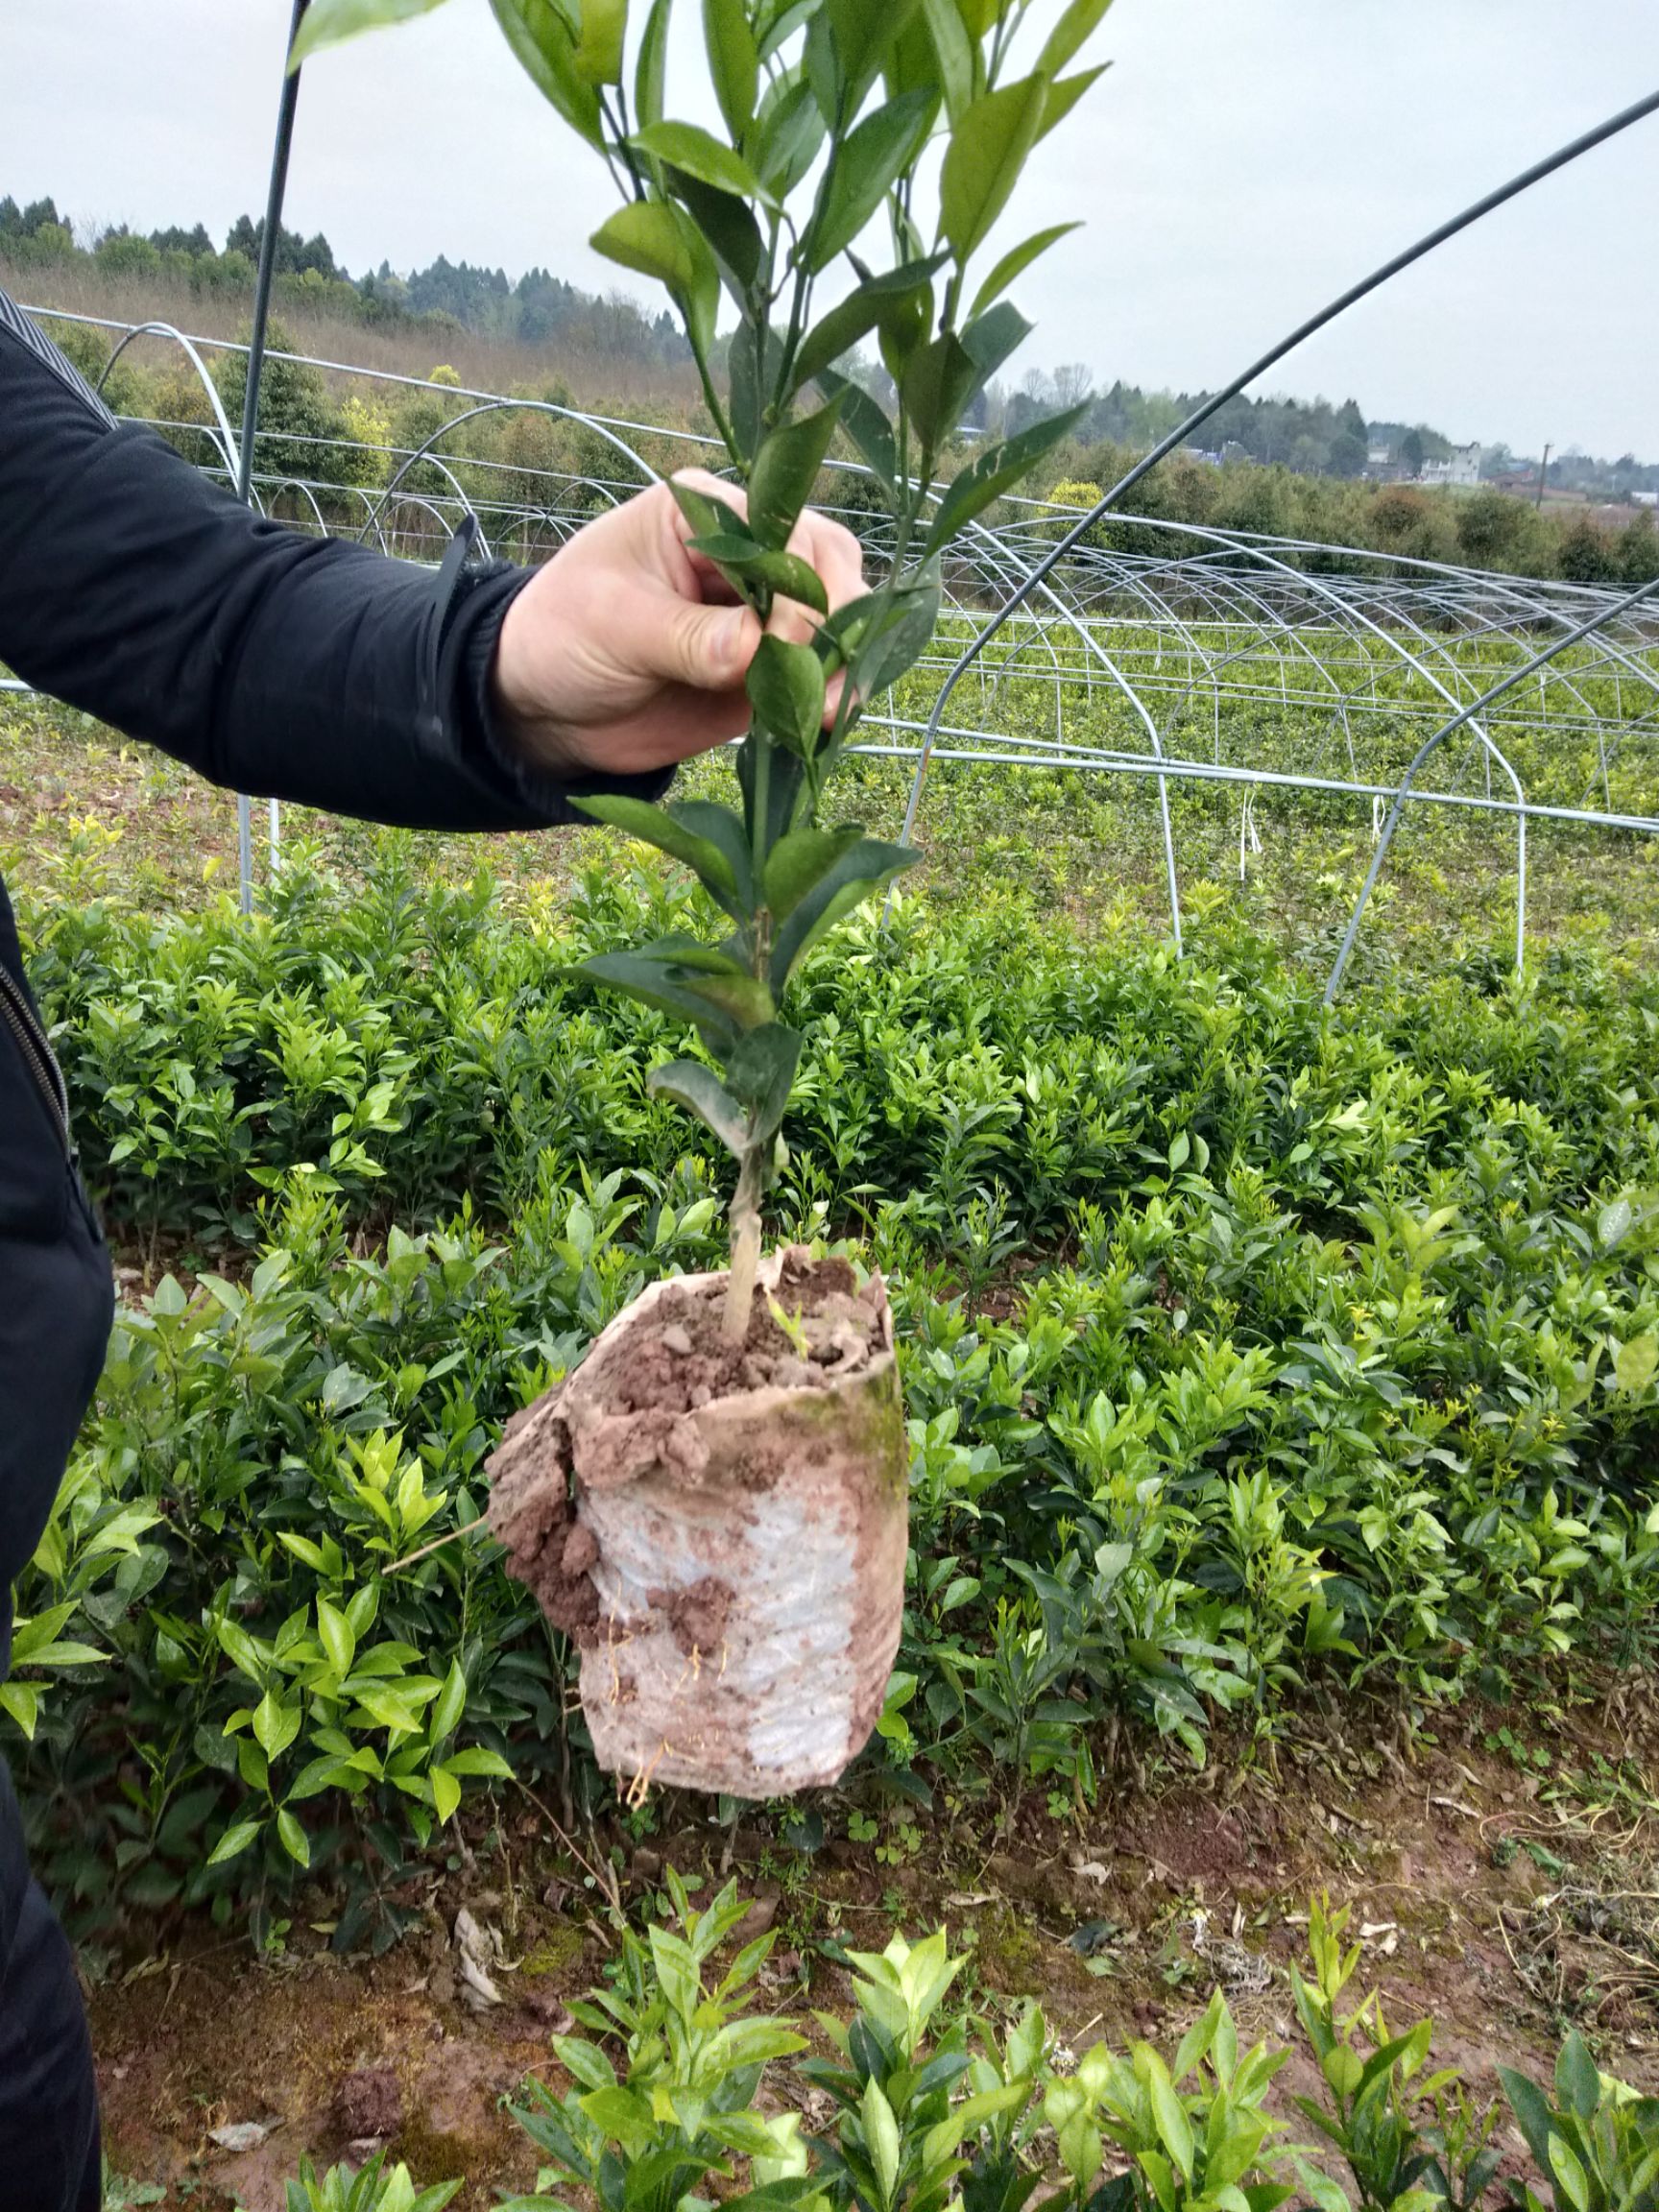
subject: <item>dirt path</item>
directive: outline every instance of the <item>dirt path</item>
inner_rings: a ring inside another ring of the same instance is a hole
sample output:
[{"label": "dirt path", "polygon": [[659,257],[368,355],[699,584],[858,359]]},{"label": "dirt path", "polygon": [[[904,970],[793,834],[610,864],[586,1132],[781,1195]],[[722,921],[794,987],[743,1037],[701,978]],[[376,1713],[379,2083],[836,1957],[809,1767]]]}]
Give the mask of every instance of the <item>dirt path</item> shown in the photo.
[{"label": "dirt path", "polygon": [[[1544,1737],[1498,1715],[1438,1719],[1439,1744],[1407,1750],[1331,1726],[1280,1744],[1273,1767],[1226,1765],[1126,1793],[1075,1827],[1027,1808],[1004,1839],[985,1808],[889,1816],[876,1840],[830,1840],[811,1859],[678,1817],[689,1801],[666,1800],[662,1833],[618,1842],[623,1893],[643,1904],[665,1862],[719,1882],[722,1853],[778,1938],[768,1997],[782,2013],[846,2003],[837,1947],[878,1948],[896,1923],[914,1936],[942,1920],[973,1959],[965,1991],[981,2011],[1038,1995],[1066,2042],[1147,2037],[1168,2049],[1219,1981],[1245,2037],[1295,2043],[1286,1968],[1303,1951],[1310,1896],[1349,1905],[1366,1955],[1352,1993],[1379,1985],[1392,2031],[1432,2014],[1437,2063],[1459,2066],[1481,2098],[1493,2092],[1498,2062],[1545,2073],[1570,2020],[1588,2032],[1605,2068],[1659,2089],[1659,1906],[1648,1868],[1659,1855],[1659,1766],[1650,1722],[1599,1708]],[[536,2160],[501,2104],[529,2074],[565,2086],[548,2039],[568,2027],[565,2005],[597,1979],[610,1948],[598,1889],[543,1839],[541,1816],[527,1808],[476,1834],[471,1870],[434,1880],[422,1930],[378,1960],[335,1958],[298,1921],[287,1956],[262,1963],[186,1930],[163,1949],[123,1962],[91,1996],[112,2161],[124,2175],[171,2186],[164,2202],[281,2212],[280,2177],[307,2150],[322,2162],[373,2130],[424,2181],[465,2173],[464,2208],[493,2203],[494,2184],[531,2184]],[[452,1931],[462,1907],[504,1946],[500,2005],[471,2009]],[[222,2150],[211,2131],[250,2121],[272,2130],[252,2152]],[[1280,2088],[1309,2087],[1300,2053]]]}]

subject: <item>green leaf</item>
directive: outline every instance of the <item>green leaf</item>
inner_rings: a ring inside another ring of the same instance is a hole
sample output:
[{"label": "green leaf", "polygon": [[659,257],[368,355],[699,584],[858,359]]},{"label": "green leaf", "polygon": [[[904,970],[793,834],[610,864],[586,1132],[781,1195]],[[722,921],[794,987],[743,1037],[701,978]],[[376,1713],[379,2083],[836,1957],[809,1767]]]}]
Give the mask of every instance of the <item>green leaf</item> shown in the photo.
[{"label": "green leaf", "polygon": [[932,637],[942,594],[938,568],[930,564],[884,604],[882,594],[869,594],[831,614],[820,638],[827,635],[840,649],[860,700],[868,704],[914,663]]},{"label": "green leaf", "polygon": [[698,1027],[713,1049],[724,1054],[735,1040],[736,1030],[727,1015],[685,987],[676,971],[660,958],[626,951],[595,955],[581,964],[575,972],[596,986],[616,990],[643,1003],[672,1014]]},{"label": "green leaf", "polygon": [[[761,265],[764,248],[758,225],[746,201],[710,185],[682,170],[670,168],[665,173],[667,184],[674,197],[681,202],[711,252],[713,259],[739,309],[748,309],[751,293]],[[742,328],[733,335],[732,366],[733,375],[745,351],[753,352]],[[769,345],[781,352],[781,342],[768,332]]]},{"label": "green leaf", "polygon": [[833,399],[816,412],[780,425],[765,438],[754,462],[749,488],[748,510],[750,529],[764,547],[783,548],[809,498],[840,417],[840,401]]},{"label": "green leaf", "polygon": [[460,1781],[445,1767],[441,1765],[430,1767],[428,1778],[433,1793],[434,1807],[439,1822],[446,1822],[458,1808],[462,1794]]},{"label": "green leaf", "polygon": [[667,811],[685,830],[714,845],[724,854],[733,871],[741,913],[733,913],[733,919],[746,919],[754,904],[750,846],[742,821],[732,808],[712,801],[689,800],[671,803]]},{"label": "green leaf", "polygon": [[683,210],[661,202],[634,202],[615,211],[589,240],[595,250],[622,265],[661,280],[674,296],[691,330],[694,342],[705,354],[712,343],[720,284],[712,254],[697,227]]},{"label": "green leaf", "polygon": [[575,50],[575,64],[579,75],[591,85],[619,85],[622,80],[627,15],[627,0],[579,0],[580,32]]},{"label": "green leaf", "polygon": [[319,1637],[331,1667],[341,1676],[349,1672],[356,1648],[356,1638],[344,1614],[325,1598],[319,1596],[316,1606]]},{"label": "green leaf", "polygon": [[923,0],[924,12],[933,47],[941,87],[949,116],[953,124],[965,110],[974,97],[975,79],[974,43],[955,0]]},{"label": "green leaf", "polygon": [[775,1008],[771,994],[764,983],[747,974],[709,972],[697,976],[693,987],[707,1002],[726,1013],[736,1024],[740,1032],[773,1020]]},{"label": "green leaf", "polygon": [[781,201],[805,179],[822,144],[826,129],[823,116],[802,73],[796,68],[766,88],[751,141],[754,162],[768,189]]},{"label": "green leaf", "polygon": [[613,827],[671,855],[692,869],[722,907],[736,919],[743,919],[745,909],[733,866],[726,851],[709,837],[695,832],[684,820],[684,807],[667,809],[631,796],[612,793],[571,798],[570,805],[592,819]]},{"label": "green leaf", "polygon": [[830,927],[901,871],[915,864],[923,855],[914,849],[865,838],[851,846],[792,910],[774,937],[770,973],[774,991],[780,995],[811,946]]},{"label": "green leaf", "polygon": [[35,1686],[13,1680],[0,1685],[0,1708],[10,1715],[27,1740],[33,1740],[37,1722],[40,1696]]},{"label": "green leaf", "polygon": [[605,144],[598,90],[581,75],[577,66],[575,39],[566,16],[553,0],[491,0],[492,10],[514,55],[541,92],[571,127],[596,148]]},{"label": "green leaf", "polygon": [[815,749],[823,727],[826,694],[826,675],[823,662],[810,645],[787,642],[771,634],[763,637],[747,672],[746,687],[760,728],[779,743],[795,753],[808,757]]},{"label": "green leaf", "polygon": [[783,550],[756,548],[752,542],[728,532],[691,540],[692,548],[715,564],[730,581],[757,586],[809,607],[821,614],[828,613],[828,601],[822,582],[806,562]]},{"label": "green leaf", "polygon": [[863,388],[830,368],[818,372],[816,380],[826,395],[840,400],[840,421],[860,455],[891,496],[896,493],[898,477],[897,446],[893,426],[879,405]]},{"label": "green leaf", "polygon": [[794,830],[776,845],[767,858],[763,880],[765,902],[777,923],[786,919],[804,898],[864,833],[858,825],[843,825],[831,830],[811,827]]},{"label": "green leaf", "polygon": [[972,319],[980,316],[1022,272],[1063,236],[1082,226],[1076,220],[1051,226],[1036,233],[1011,250],[997,263],[976,293],[971,310]]},{"label": "green leaf", "polygon": [[1622,1195],[1602,1207],[1598,1217],[1598,1238],[1604,1249],[1612,1249],[1627,1235],[1635,1220],[1635,1209],[1629,1196]]},{"label": "green leaf", "polygon": [[878,2080],[873,2076],[865,2084],[860,2105],[863,2131],[883,2204],[892,2204],[899,2170],[901,2148],[897,2120]]},{"label": "green leaf", "polygon": [[[805,764],[801,757],[757,738],[752,731],[739,747],[737,762],[738,781],[743,799],[746,828],[751,843],[763,854],[783,834],[794,816],[805,780]],[[767,764],[762,818],[756,769],[763,749]]]},{"label": "green leaf", "polygon": [[1548,2169],[1560,2194],[1575,2212],[1589,2212],[1591,2200],[1589,2183],[1582,2165],[1566,2139],[1561,2134],[1551,2133],[1549,2142],[1550,2158]]},{"label": "green leaf", "polygon": [[1601,2098],[1600,2076],[1587,2045],[1577,2030],[1570,2030],[1559,2052],[1555,2071],[1555,2086],[1560,2104],[1586,2124],[1594,2118]]},{"label": "green leaf", "polygon": [[971,321],[960,332],[962,348],[974,363],[981,382],[995,374],[1030,333],[1032,326],[1012,303],[1004,301]]},{"label": "green leaf", "polygon": [[274,1761],[287,1749],[298,1734],[301,1721],[298,1704],[288,1704],[279,1699],[274,1691],[268,1690],[255,1709],[252,1721],[253,1735],[268,1760]]},{"label": "green leaf", "polygon": [[652,0],[637,58],[635,81],[635,111],[639,126],[648,127],[661,120],[664,101],[667,45],[672,0]]},{"label": "green leaf", "polygon": [[668,486],[695,536],[736,535],[747,539],[751,537],[747,522],[729,500],[708,494],[672,477]]},{"label": "green leaf", "polygon": [[1045,453],[1068,435],[1089,411],[1089,402],[1044,420],[983,452],[948,486],[928,532],[926,550],[930,554],[940,551],[974,517],[1023,478]]},{"label": "green leaf", "polygon": [[659,941],[659,945],[639,950],[599,954],[582,963],[578,972],[590,979],[696,1022],[719,1051],[729,1051],[738,1030],[771,1019],[775,1010],[766,986],[731,962],[689,941],[683,947],[671,941]]},{"label": "green leaf", "polygon": [[255,1820],[245,1820],[232,1824],[222,1836],[205,1862],[208,1867],[222,1863],[237,1856],[252,1842],[259,1833],[260,1823]]},{"label": "green leaf", "polygon": [[1039,142],[1056,129],[1098,78],[1104,73],[1108,63],[1094,67],[1057,81],[1050,85],[1045,102],[1037,137]]},{"label": "green leaf", "polygon": [[1195,2146],[1190,2124],[1162,2058],[1155,2052],[1148,2052],[1145,2058],[1148,2095],[1158,2134],[1184,2181],[1191,2180]]},{"label": "green leaf", "polygon": [[749,1030],[738,1041],[726,1065],[727,1082],[746,1102],[754,1118],[757,1137],[762,1142],[776,1133],[786,1110],[804,1041],[799,1032],[776,1021]]},{"label": "green leaf", "polygon": [[1113,0],[1070,0],[1049,35],[1038,58],[1036,68],[1038,74],[1055,79],[1098,27]]},{"label": "green leaf", "polygon": [[54,1641],[44,1645],[29,1656],[27,1664],[38,1668],[67,1668],[81,1666],[108,1664],[111,1654],[78,1641]]},{"label": "green leaf", "polygon": [[444,1763],[450,1773],[464,1777],[512,1778],[513,1769],[508,1762],[498,1753],[484,1747],[474,1745],[454,1752]]},{"label": "green leaf", "polygon": [[286,1802],[291,1803],[305,1801],[327,1789],[344,1788],[354,1793],[367,1787],[370,1777],[350,1761],[336,1755],[314,1759],[300,1770],[286,1791]]},{"label": "green leaf", "polygon": [[921,262],[905,262],[893,270],[866,279],[815,325],[802,342],[791,373],[797,386],[814,379],[854,347],[891,312],[923,302],[930,290],[930,280],[948,257],[938,253]]},{"label": "green leaf", "polygon": [[808,64],[815,72],[815,86],[821,98],[833,85],[832,99],[826,107],[826,114],[837,114],[844,125],[853,121],[881,72],[887,53],[899,39],[920,5],[920,0],[826,0],[808,32]]},{"label": "green leaf", "polygon": [[[774,327],[757,325],[751,319],[734,331],[728,350],[730,421],[738,450],[753,455],[764,438],[769,421],[776,419],[775,397],[780,388],[784,339]],[[757,260],[761,252],[757,228]],[[737,204],[727,200],[726,206]]]},{"label": "green leaf", "polygon": [[647,1076],[647,1090],[652,1095],[667,1094],[697,1116],[735,1158],[741,1160],[750,1143],[748,1118],[740,1102],[729,1093],[712,1071],[698,1062],[679,1058],[653,1069]]},{"label": "green leaf", "polygon": [[638,149],[719,191],[744,200],[769,197],[757,177],[738,155],[697,125],[676,121],[660,121],[637,132],[632,142]]},{"label": "green leaf", "polygon": [[302,1827],[294,1813],[282,1808],[276,1814],[276,1826],[279,1839],[292,1860],[302,1868],[308,1868],[311,1862],[310,1846]]},{"label": "green leaf", "polygon": [[932,91],[907,91],[875,109],[834,153],[805,241],[807,267],[820,272],[861,233],[899,177],[914,163],[926,140],[937,103]]},{"label": "green leaf", "polygon": [[1544,2173],[1549,2173],[1549,2146],[1551,2129],[1550,2109],[1546,2097],[1530,2080],[1503,2065],[1496,2068],[1502,2085],[1536,2164]]},{"label": "green leaf", "polygon": [[13,1665],[33,1663],[41,1651],[53,1644],[75,1611],[75,1601],[71,1599],[35,1615],[20,1617],[13,1624],[11,1657]]},{"label": "green leaf", "polygon": [[295,38],[288,61],[290,71],[298,68],[315,53],[367,30],[404,21],[433,11],[445,0],[313,0]]},{"label": "green leaf", "polygon": [[758,53],[742,0],[702,0],[705,38],[712,84],[730,135],[733,141],[741,143],[754,119],[758,82]]},{"label": "green leaf", "polygon": [[324,1554],[320,1546],[311,1540],[280,1529],[277,1533],[279,1542],[297,1557],[320,1574],[327,1573]]},{"label": "green leaf", "polygon": [[1050,86],[1045,76],[1033,75],[981,95],[967,108],[952,129],[940,178],[942,229],[959,262],[966,262],[990,230],[1005,205],[1042,126]]},{"label": "green leaf", "polygon": [[889,101],[914,91],[926,92],[929,130],[942,106],[939,67],[931,34],[920,5],[887,53],[883,66],[884,88]]},{"label": "green leaf", "polygon": [[451,1734],[459,1722],[465,1710],[468,1692],[467,1679],[459,1659],[455,1658],[451,1662],[444,1686],[433,1707],[430,1722],[429,1734],[431,1743],[436,1745]]},{"label": "green leaf", "polygon": [[798,31],[805,24],[821,4],[821,0],[763,0],[756,12],[755,22],[760,61],[766,61]]},{"label": "green leaf", "polygon": [[655,2121],[650,2103],[637,2093],[619,2087],[603,2087],[580,2099],[582,2114],[605,2136],[620,2143],[633,2153],[643,2150],[655,2132]]},{"label": "green leaf", "polygon": [[929,452],[935,452],[950,440],[984,376],[956,332],[948,330],[914,351],[904,367],[902,389],[905,408]]},{"label": "green leaf", "polygon": [[1621,1343],[1614,1357],[1614,1379],[1619,1390],[1634,1393],[1645,1390],[1659,1370],[1659,1331],[1649,1331]]},{"label": "green leaf", "polygon": [[[746,2019],[733,2022],[721,2032],[720,2058],[737,2067],[760,2066],[796,2054],[807,2048],[805,2037],[770,2019]],[[776,2144],[762,2123],[755,2143],[763,2152]],[[733,2119],[749,2117],[733,2114]]]}]

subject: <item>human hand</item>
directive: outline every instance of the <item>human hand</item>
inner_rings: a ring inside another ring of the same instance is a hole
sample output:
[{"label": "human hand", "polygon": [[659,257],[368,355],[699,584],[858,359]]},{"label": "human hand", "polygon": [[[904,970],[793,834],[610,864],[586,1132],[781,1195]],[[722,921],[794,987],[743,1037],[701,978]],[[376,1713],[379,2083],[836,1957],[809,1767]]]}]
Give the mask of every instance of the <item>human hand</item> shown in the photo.
[{"label": "human hand", "polygon": [[[493,675],[493,699],[513,737],[529,762],[555,775],[633,774],[667,766],[741,734],[751,718],[743,679],[762,635],[759,622],[709,563],[688,548],[692,531],[666,484],[659,484],[585,526],[517,593],[503,621]],[[847,528],[808,509],[801,517],[788,548],[818,571],[832,611],[863,593],[861,547]],[[790,642],[812,637],[817,617],[795,602],[779,600],[767,627]],[[681,471],[678,481],[746,513],[743,491],[704,470]],[[827,722],[838,706],[842,679],[830,686]]]}]

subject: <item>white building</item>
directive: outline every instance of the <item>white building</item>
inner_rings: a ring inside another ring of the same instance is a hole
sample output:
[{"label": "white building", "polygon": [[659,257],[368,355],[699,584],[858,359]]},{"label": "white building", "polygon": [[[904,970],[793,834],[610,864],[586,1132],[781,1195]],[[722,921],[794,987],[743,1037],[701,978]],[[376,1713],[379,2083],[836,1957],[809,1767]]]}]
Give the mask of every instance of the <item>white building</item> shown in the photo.
[{"label": "white building", "polygon": [[1418,481],[1426,485],[1471,487],[1479,485],[1482,447],[1478,442],[1464,446],[1453,448],[1450,458],[1444,461],[1426,461],[1420,471]]}]

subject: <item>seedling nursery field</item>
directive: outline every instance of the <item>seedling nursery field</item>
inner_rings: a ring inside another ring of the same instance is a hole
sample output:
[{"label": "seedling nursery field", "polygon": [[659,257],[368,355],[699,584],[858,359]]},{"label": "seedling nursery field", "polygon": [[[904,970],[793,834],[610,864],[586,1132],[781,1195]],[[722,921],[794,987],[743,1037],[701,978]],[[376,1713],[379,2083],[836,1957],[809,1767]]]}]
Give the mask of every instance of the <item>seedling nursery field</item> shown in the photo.
[{"label": "seedling nursery field", "polygon": [[[1003,236],[1026,157],[1094,92],[1103,0],[882,7],[857,0],[707,0],[693,123],[667,6],[493,0],[513,56],[616,190],[589,243],[668,304],[682,428],[599,422],[565,403],[303,361],[277,340],[263,438],[233,455],[241,354],[143,370],[83,322],[66,338],[114,399],[282,519],[430,561],[459,528],[528,559],[688,456],[725,470],[650,493],[699,580],[755,616],[745,733],[654,805],[613,791],[576,803],[594,827],[479,841],[387,834],[289,808],[239,854],[229,801],[72,713],[0,688],[0,853],[116,1262],[120,1307],[100,1388],[17,1603],[0,1718],[36,1865],[78,1946],[105,2098],[108,2202],[314,2212],[1232,2212],[1633,2211],[1659,2203],[1659,963],[1651,529],[1546,531],[1499,490],[1362,501],[1366,551],[1290,538],[1288,481],[1182,454],[1134,516],[1084,400],[1021,415],[992,389],[1032,330],[1011,294],[1074,224]],[[434,0],[311,0],[290,60],[327,70],[332,44]],[[74,250],[47,204],[6,208],[46,278]]]},{"label": "seedling nursery field", "polygon": [[[1152,786],[1071,770],[937,764],[917,830],[929,856],[893,909],[849,922],[808,956],[808,1038],[771,1211],[777,1232],[887,1272],[908,1422],[911,1547],[902,1651],[876,1739],[839,1789],[772,1807],[611,1785],[592,1767],[568,1651],[478,1530],[395,1566],[479,1517],[492,1443],[649,1279],[717,1264],[729,1162],[643,1081],[687,1040],[681,1022],[576,979],[582,956],[696,918],[703,895],[676,862],[595,830],[476,841],[388,835],[289,810],[281,868],[240,917],[229,803],[67,711],[11,694],[0,708],[0,841],[118,1265],[122,1310],[98,1403],[26,1585],[5,1720],[37,1860],[82,1946],[122,2202],[279,2204],[279,2176],[373,2155],[483,2206],[502,2189],[608,2187],[559,2113],[630,2064],[584,1997],[673,2014],[680,1900],[693,1947],[771,1936],[697,2031],[776,2015],[806,2033],[736,2029],[731,2136],[690,2134],[706,2170],[766,2162],[735,2117],[858,2160],[876,2043],[838,2055],[824,2020],[881,2019],[905,2159],[940,2119],[904,2108],[903,2049],[960,2051],[976,2091],[1025,2084],[956,2139],[983,2186],[998,2153],[1089,2199],[1106,2150],[1140,2156],[1127,2108],[1166,2063],[1200,2139],[1217,2106],[1287,2123],[1244,2160],[1313,2201],[1398,2200],[1368,2169],[1317,2037],[1376,1987],[1383,2009],[1344,2032],[1364,2055],[1433,2018],[1374,2079],[1422,2159],[1509,2065],[1549,2086],[1562,2039],[1639,2089],[1659,2088],[1651,1669],[1659,1545],[1659,877],[1643,839],[1535,830],[1527,970],[1514,974],[1510,831],[1439,811],[1411,818],[1335,1005],[1319,989],[1372,847],[1368,804],[1267,793],[1241,877],[1236,795],[1177,792],[1187,941],[1172,950]],[[904,2010],[886,1945],[942,1929],[960,1968],[930,2008]],[[1345,2000],[1325,2005],[1309,1953],[1328,1897],[1361,1954]],[[896,831],[910,769],[872,756],[849,769],[877,833]],[[1214,2005],[1239,2043],[1291,2054],[1286,2073],[1217,2088]],[[1526,2166],[1521,2120],[1500,2104],[1492,2171]],[[923,2200],[921,2168],[855,2196],[887,2208]],[[1014,671],[1002,718],[1053,711]],[[1126,2078],[1069,2070],[1102,2038]]]}]

